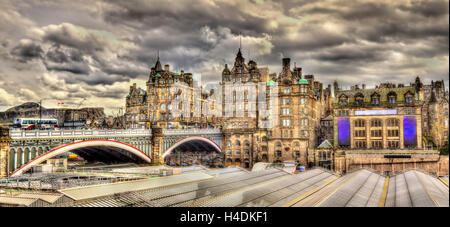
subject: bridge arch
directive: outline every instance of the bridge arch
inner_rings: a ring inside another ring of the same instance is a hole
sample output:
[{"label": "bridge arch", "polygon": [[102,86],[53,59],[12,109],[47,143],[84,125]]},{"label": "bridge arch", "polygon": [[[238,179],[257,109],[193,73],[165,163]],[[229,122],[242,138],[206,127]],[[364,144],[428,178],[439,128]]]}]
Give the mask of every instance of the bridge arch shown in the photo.
[{"label": "bridge arch", "polygon": [[222,150],[219,145],[217,145],[214,141],[207,137],[199,136],[189,136],[178,140],[167,149],[162,156],[162,158],[164,158],[172,153],[172,151],[176,150],[177,149],[187,148],[193,150],[198,149],[196,148],[209,149],[215,151],[222,154]]},{"label": "bridge arch", "polygon": [[140,150],[128,144],[112,140],[98,139],[88,140],[80,141],[61,146],[57,148],[53,149],[48,152],[44,154],[39,156],[20,168],[15,171],[11,176],[15,176],[20,175],[25,172],[29,170],[33,167],[51,158],[69,151],[78,155],[88,160],[90,159],[93,160],[102,159],[115,158],[119,160],[132,161],[144,163],[151,163],[151,157],[150,157]]}]

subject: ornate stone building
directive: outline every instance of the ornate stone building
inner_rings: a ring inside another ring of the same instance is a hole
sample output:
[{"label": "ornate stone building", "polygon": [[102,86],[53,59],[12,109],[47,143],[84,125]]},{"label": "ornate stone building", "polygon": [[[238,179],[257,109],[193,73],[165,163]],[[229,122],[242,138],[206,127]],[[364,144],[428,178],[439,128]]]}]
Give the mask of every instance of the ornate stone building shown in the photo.
[{"label": "ornate stone building", "polygon": [[[401,84],[397,85],[389,83],[383,83],[372,89],[366,89],[364,84],[361,90],[357,85],[348,90],[341,90],[335,81],[334,126],[334,145],[336,149],[335,154],[335,171],[340,172],[350,171],[354,169],[365,167],[374,169],[388,174],[398,172],[408,168],[418,168],[428,172],[441,173],[445,165],[448,161],[448,157],[440,157],[438,151],[424,149],[426,145],[424,138],[424,125],[425,117],[430,115],[423,112],[428,109],[423,90],[424,86],[418,76],[415,81],[408,86]],[[434,96],[430,92],[430,99]]]},{"label": "ornate stone building", "polygon": [[126,98],[126,112],[125,116],[126,120],[126,128],[145,128],[148,120],[148,115],[147,92],[141,88],[137,88],[136,83],[134,83],[133,86],[130,86],[130,91]]},{"label": "ornate stone building", "polygon": [[310,75],[302,76],[302,69],[295,66],[291,71],[290,58],[284,58],[282,62],[283,69],[278,75],[269,73],[268,69],[259,69],[255,61],[250,60],[247,65],[239,48],[232,70],[226,64],[222,74],[223,100],[223,109],[224,115],[223,125],[224,141],[223,148],[226,153],[226,165],[234,165],[248,167],[259,161],[271,162],[295,161],[306,166],[313,157],[313,148],[318,145],[319,120],[323,114],[325,100],[321,82],[314,81],[314,76]]},{"label": "ornate stone building", "polygon": [[437,148],[441,148],[448,144],[449,116],[449,104],[448,93],[449,92],[445,91],[444,80],[440,81],[431,81],[431,85],[424,85],[424,104],[422,109],[423,121],[423,135],[424,139],[425,147],[429,149]]}]

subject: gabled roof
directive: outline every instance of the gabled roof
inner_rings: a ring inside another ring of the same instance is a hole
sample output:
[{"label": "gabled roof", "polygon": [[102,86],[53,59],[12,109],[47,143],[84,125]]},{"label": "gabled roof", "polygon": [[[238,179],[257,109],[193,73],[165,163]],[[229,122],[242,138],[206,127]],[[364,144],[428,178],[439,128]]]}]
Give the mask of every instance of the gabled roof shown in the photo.
[{"label": "gabled roof", "polygon": [[332,149],[333,147],[333,146],[328,140],[324,140],[318,147],[318,148],[323,149]]}]

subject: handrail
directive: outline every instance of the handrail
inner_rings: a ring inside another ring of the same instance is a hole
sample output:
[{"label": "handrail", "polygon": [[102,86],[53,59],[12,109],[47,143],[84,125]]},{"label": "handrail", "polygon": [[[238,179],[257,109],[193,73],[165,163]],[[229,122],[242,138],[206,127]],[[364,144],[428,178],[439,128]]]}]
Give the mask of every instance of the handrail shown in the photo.
[{"label": "handrail", "polygon": [[17,130],[13,130],[9,132],[11,139],[26,138],[30,138],[53,137],[67,137],[90,136],[99,136],[124,135],[151,135],[151,130],[145,130],[139,129],[141,130],[68,130],[46,131],[42,131],[37,130],[35,131]]}]

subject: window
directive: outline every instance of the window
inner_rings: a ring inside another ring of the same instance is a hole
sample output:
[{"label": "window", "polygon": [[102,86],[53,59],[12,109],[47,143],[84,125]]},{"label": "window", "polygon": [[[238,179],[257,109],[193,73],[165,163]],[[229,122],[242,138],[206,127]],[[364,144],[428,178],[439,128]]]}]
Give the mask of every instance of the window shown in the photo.
[{"label": "window", "polygon": [[290,99],[283,99],[283,105],[289,105],[290,103]]},{"label": "window", "polygon": [[244,155],[249,155],[249,150],[244,150]]},{"label": "window", "polygon": [[290,88],[284,88],[284,94],[290,94]]},{"label": "window", "polygon": [[289,115],[290,113],[290,109],[288,108],[283,108],[282,111],[283,115]]},{"label": "window", "polygon": [[241,146],[241,144],[239,140],[238,139],[235,143],[236,146]]},{"label": "window", "polygon": [[405,103],[408,104],[413,104],[413,95],[409,92],[408,91],[405,95]]},{"label": "window", "polygon": [[241,151],[240,153],[240,150],[236,150],[235,153],[235,155],[240,155]]},{"label": "window", "polygon": [[363,106],[364,98],[364,96],[360,93],[358,93],[355,97],[355,102],[357,106]]},{"label": "window", "polygon": [[388,147],[389,148],[399,148],[399,141],[387,141]]},{"label": "window", "polygon": [[388,130],[388,137],[398,137],[399,135],[399,130]]},{"label": "window", "polygon": [[371,127],[382,127],[382,121],[378,119],[374,120],[371,120]]},{"label": "window", "polygon": [[355,120],[355,127],[365,127],[365,120],[359,119],[357,120]]},{"label": "window", "polygon": [[388,93],[388,103],[391,104],[395,104],[397,99],[397,96],[395,92],[392,92]]},{"label": "window", "polygon": [[371,141],[371,147],[376,149],[377,148],[382,148],[382,141]]},{"label": "window", "polygon": [[164,110],[165,110],[165,106],[166,108],[165,104],[161,104],[161,109]]},{"label": "window", "polygon": [[343,95],[339,97],[339,104],[342,106],[347,105],[348,101],[348,100],[347,96]]},{"label": "window", "polygon": [[299,142],[295,142],[294,141],[293,146],[298,147],[299,147]]},{"label": "window", "polygon": [[231,141],[227,141],[227,146],[230,147],[231,145]]},{"label": "window", "polygon": [[411,115],[416,113],[416,112],[415,108],[407,108],[405,109],[404,110],[404,114]]},{"label": "window", "polygon": [[249,141],[245,140],[244,142],[244,146],[249,146],[250,145]]},{"label": "window", "polygon": [[355,137],[366,137],[366,131],[364,130],[355,130],[354,133]]},{"label": "window", "polygon": [[377,93],[373,93],[375,94],[372,94],[371,99],[371,104],[374,105],[379,105],[380,103],[380,95],[377,94]]},{"label": "window", "polygon": [[226,152],[227,153],[225,154],[230,156],[231,154],[231,150],[227,150]]},{"label": "window", "polygon": [[355,147],[358,148],[366,148],[366,141],[355,141]]},{"label": "window", "polygon": [[387,126],[394,127],[392,126],[396,127],[394,126],[399,126],[399,120],[397,119],[388,119],[387,122]]},{"label": "window", "polygon": [[371,130],[371,137],[382,137],[382,130]]},{"label": "window", "polygon": [[301,119],[301,126],[308,126],[308,119]]},{"label": "window", "polygon": [[300,92],[302,93],[306,93],[307,91],[307,87],[302,86],[301,88],[300,86]]},{"label": "window", "polygon": [[276,142],[276,147],[281,147],[281,142]]},{"label": "window", "polygon": [[282,152],[280,151],[276,151],[276,155],[277,157],[281,157],[282,156]]},{"label": "window", "polygon": [[289,127],[290,125],[290,119],[283,119],[282,123],[283,121],[283,126],[285,127]]}]

